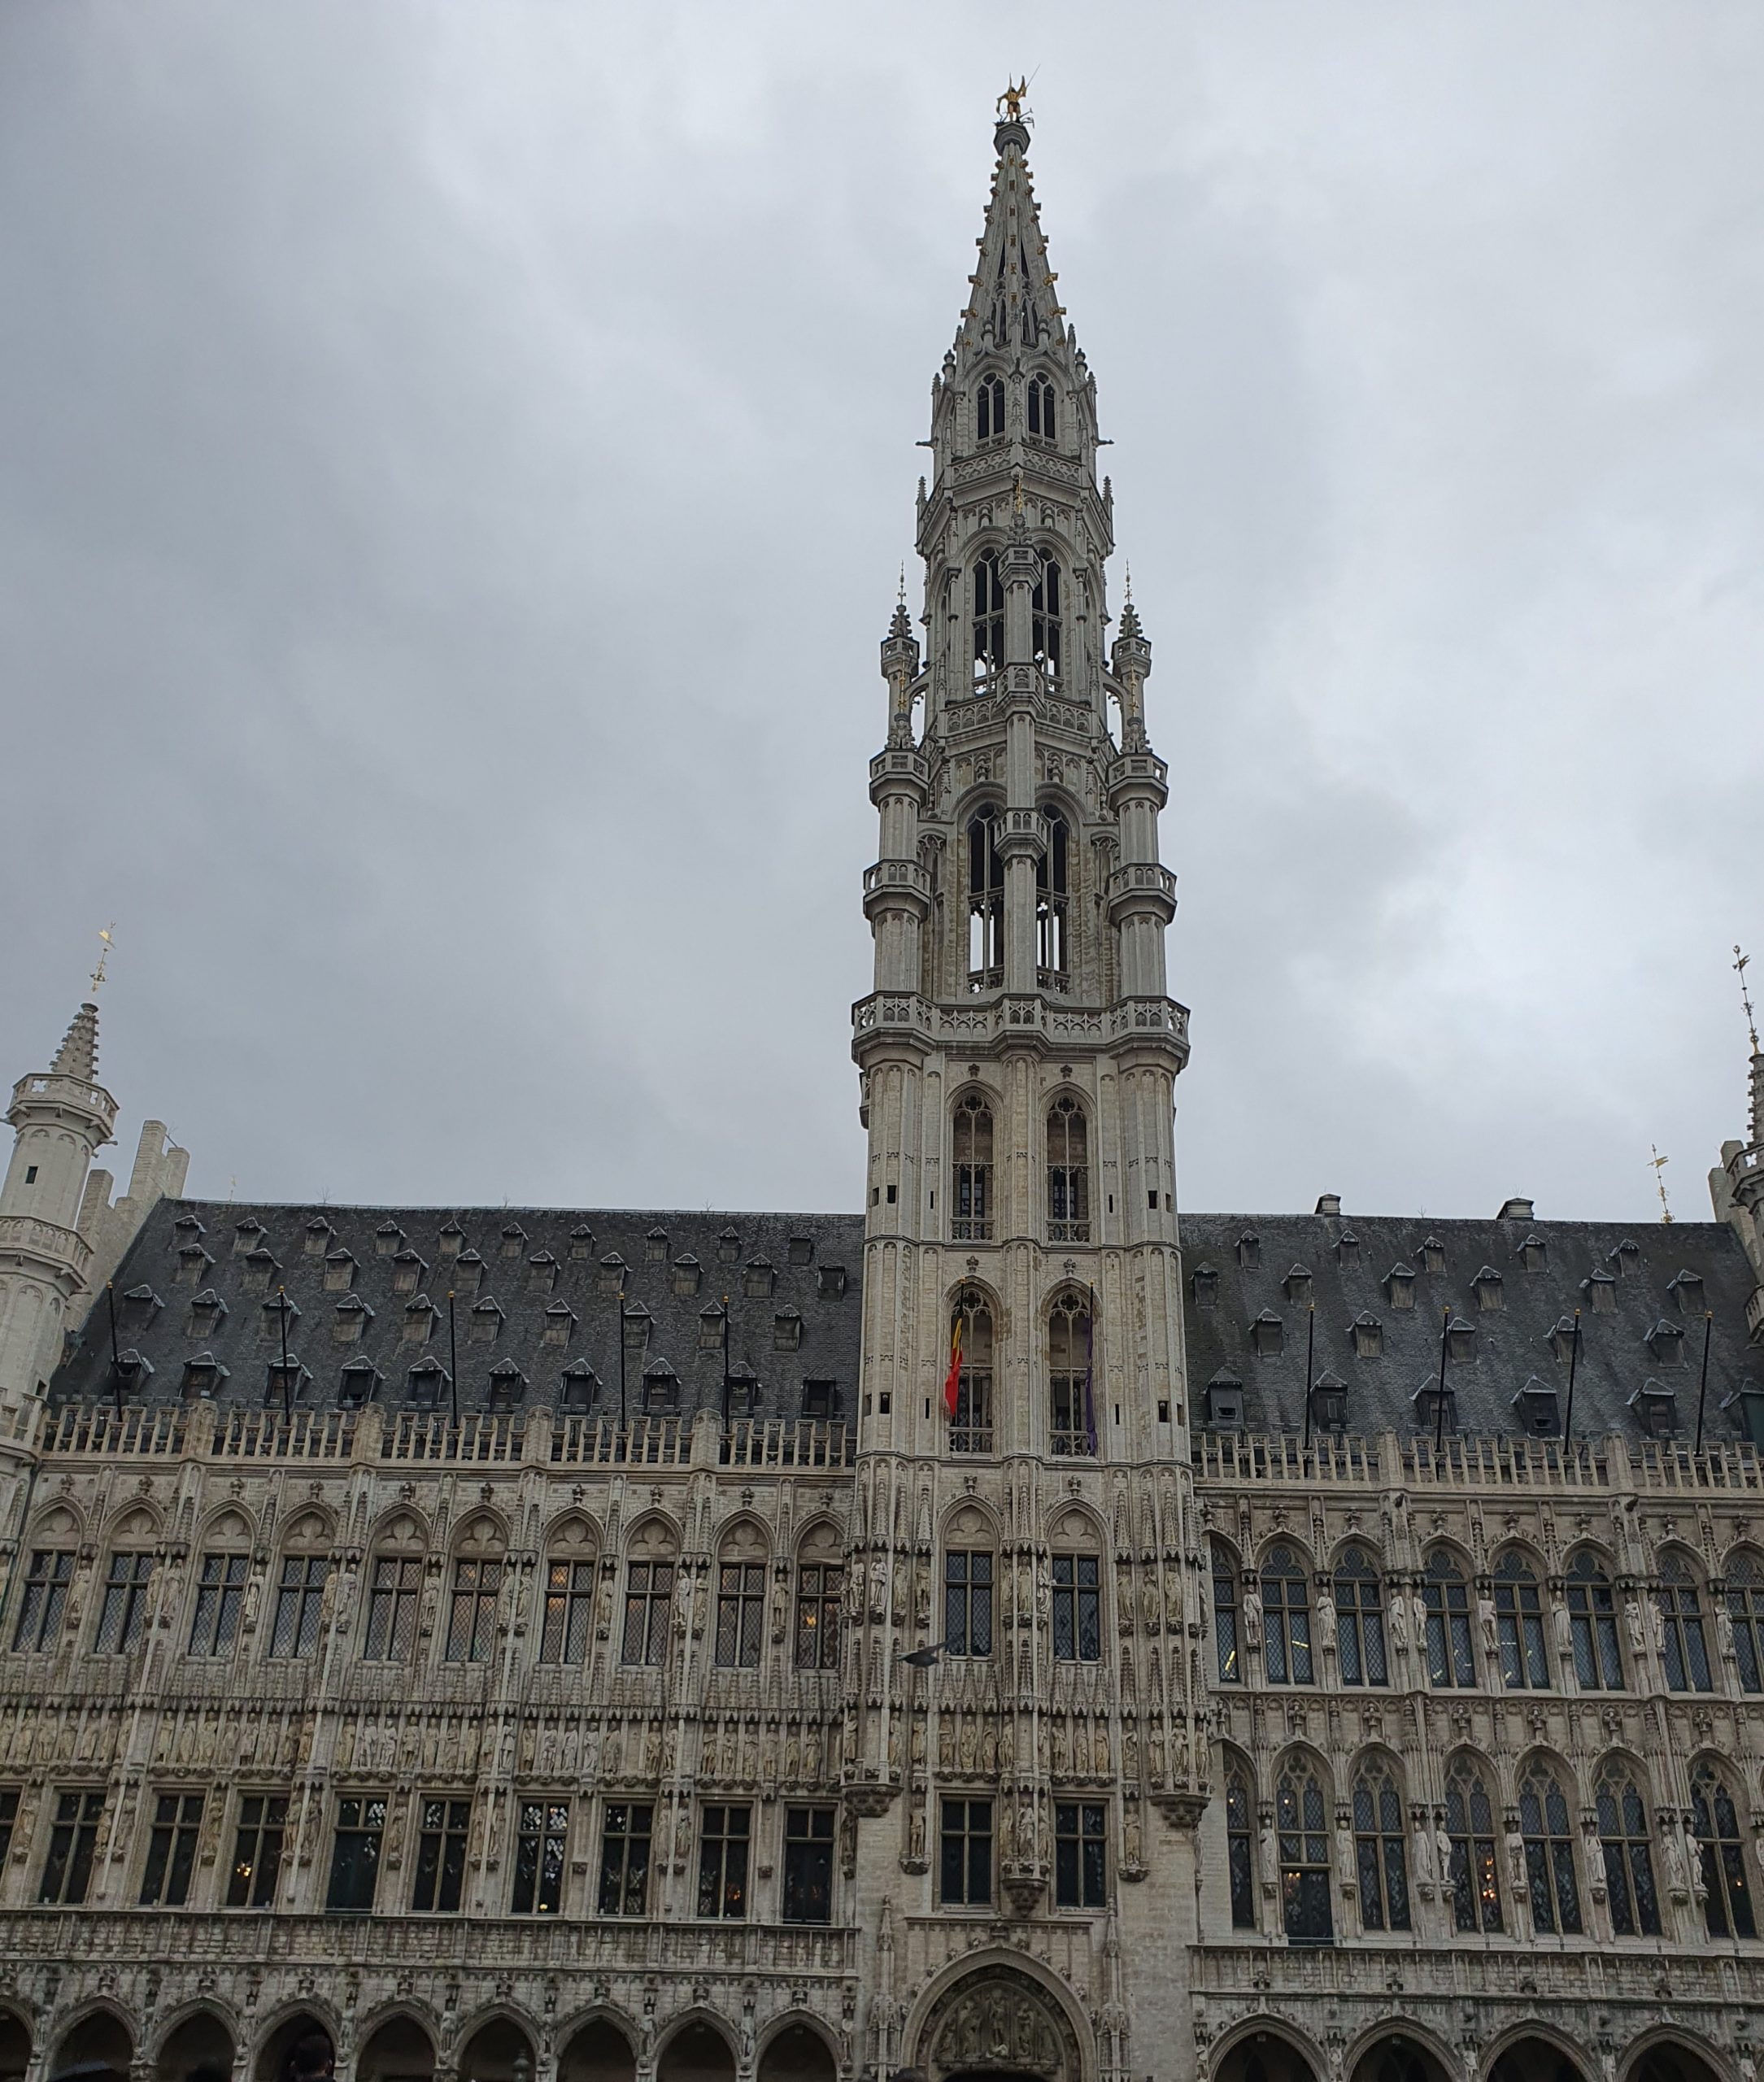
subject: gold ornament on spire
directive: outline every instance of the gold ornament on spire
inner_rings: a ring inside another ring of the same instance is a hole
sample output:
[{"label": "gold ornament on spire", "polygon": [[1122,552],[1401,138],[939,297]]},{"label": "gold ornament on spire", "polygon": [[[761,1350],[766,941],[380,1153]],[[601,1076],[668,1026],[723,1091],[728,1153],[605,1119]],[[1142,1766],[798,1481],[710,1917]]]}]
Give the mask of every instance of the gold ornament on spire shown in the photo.
[{"label": "gold ornament on spire", "polygon": [[100,930],[101,952],[96,968],[90,976],[89,981],[94,993],[99,989],[106,980],[106,971],[108,956],[113,947],[115,925],[114,921],[111,926]]},{"label": "gold ornament on spire", "polygon": [[1736,958],[1732,965],[1740,980],[1743,1006],[1746,1015],[1752,1054],[1755,1056],[1761,1052],[1753,1006],[1750,999],[1745,973],[1750,957],[1743,952],[1739,944],[1736,943],[1732,951]]},{"label": "gold ornament on spire", "polygon": [[1028,81],[1026,76],[1013,85],[1008,80],[1006,89],[997,98],[995,111],[1005,120],[1014,122],[1021,120],[1023,101],[1026,93]]},{"label": "gold ornament on spire", "polygon": [[1662,1210],[1662,1225],[1670,1225],[1673,1220],[1663,1177],[1663,1169],[1670,1160],[1658,1152],[1657,1145],[1651,1144],[1651,1164],[1656,1173],[1657,1187]]}]

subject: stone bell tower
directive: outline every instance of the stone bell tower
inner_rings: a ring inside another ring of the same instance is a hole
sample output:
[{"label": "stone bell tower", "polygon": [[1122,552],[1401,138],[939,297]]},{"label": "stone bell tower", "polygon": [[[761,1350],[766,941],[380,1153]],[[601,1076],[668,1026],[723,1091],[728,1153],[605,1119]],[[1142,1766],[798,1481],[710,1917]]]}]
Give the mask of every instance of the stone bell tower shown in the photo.
[{"label": "stone bell tower", "polygon": [[[911,1955],[917,1919],[947,1913],[990,1857],[992,1911],[1021,1923],[1088,1912],[1095,1954],[1083,1970],[1092,2005],[1114,1987],[1113,2039],[1096,2049],[1100,2073],[1128,2071],[1128,2037],[1186,2028],[1168,1984],[1121,1990],[1136,1932],[1155,1936],[1166,1984],[1174,1933],[1193,1927],[1192,1827],[1205,1798],[1198,1545],[1191,1518],[1173,1143],[1173,1082],[1187,1059],[1187,1011],[1166,995],[1164,942],[1176,894],[1156,849],[1167,770],[1148,744],[1143,701],[1152,652],[1130,599],[1110,642],[1104,564],[1113,547],[1111,487],[1098,481],[1095,385],[1059,300],[1026,163],[1029,129],[1008,96],[978,264],[955,341],[932,387],[933,481],[919,488],[917,547],[925,570],[923,655],[902,601],[882,647],[889,734],[869,772],[881,843],[863,890],[875,944],[875,990],[853,1008],[868,1143],[860,1464],[854,1511],[847,1786],[861,1814],[864,1897],[891,1903],[873,2058],[939,2069],[940,2001],[957,2000],[933,1942]],[[1093,1843],[1074,1881],[1073,1830]],[[943,1399],[958,1327],[955,1409]],[[896,2003],[885,1983],[922,1993]]]}]

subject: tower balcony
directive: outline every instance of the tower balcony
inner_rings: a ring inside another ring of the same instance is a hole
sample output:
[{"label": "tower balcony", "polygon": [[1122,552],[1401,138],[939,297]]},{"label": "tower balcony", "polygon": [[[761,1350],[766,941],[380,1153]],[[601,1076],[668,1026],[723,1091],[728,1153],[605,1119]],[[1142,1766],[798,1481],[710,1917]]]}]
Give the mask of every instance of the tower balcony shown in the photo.
[{"label": "tower balcony", "polygon": [[1734,1196],[1742,1206],[1752,1209],[1764,1201],[1764,1143],[1753,1143],[1736,1151],[1725,1166]]},{"label": "tower balcony", "polygon": [[921,920],[929,915],[931,900],[930,878],[926,869],[916,861],[900,860],[881,860],[865,869],[863,878],[863,905],[865,915],[873,921],[878,914],[891,910],[908,909],[914,911]]},{"label": "tower balcony", "polygon": [[1107,795],[1111,808],[1119,811],[1124,802],[1136,796],[1150,796],[1160,811],[1166,805],[1168,799],[1167,764],[1150,751],[1126,752],[1110,763],[1106,778]]},{"label": "tower balcony", "polygon": [[36,1266],[47,1265],[70,1271],[83,1286],[88,1277],[94,1255],[92,1248],[76,1230],[26,1215],[0,1217],[0,1263],[24,1260]]},{"label": "tower balcony", "polygon": [[117,1113],[117,1102],[103,1087],[68,1074],[52,1071],[25,1077],[16,1082],[7,1119],[10,1125],[19,1126],[26,1113],[37,1113],[49,1109],[96,1119],[102,1123],[107,1140]]},{"label": "tower balcony", "polygon": [[887,795],[904,790],[916,794],[922,804],[929,784],[927,761],[921,751],[908,747],[891,747],[872,757],[869,768],[869,789],[872,803],[878,805]]},{"label": "tower balcony", "polygon": [[998,848],[1002,857],[1007,860],[1017,857],[1043,858],[1047,854],[1050,841],[1049,821],[1043,813],[1032,809],[1014,808],[1007,810],[998,821]]},{"label": "tower balcony", "polygon": [[1176,878],[1173,872],[1156,863],[1130,863],[1115,870],[1108,878],[1106,892],[1110,921],[1118,924],[1122,918],[1137,913],[1157,915],[1166,926],[1174,917],[1177,907]]},{"label": "tower balcony", "polygon": [[853,1054],[860,1060],[871,1046],[892,1040],[960,1051],[1001,1043],[1041,1044],[1052,1052],[1150,1045],[1174,1056],[1178,1070],[1189,1058],[1188,1009],[1162,995],[1124,998],[1102,1009],[1088,1009],[1050,1002],[1042,995],[1002,995],[986,1004],[939,1004],[914,993],[878,991],[856,1001],[852,1007]]}]

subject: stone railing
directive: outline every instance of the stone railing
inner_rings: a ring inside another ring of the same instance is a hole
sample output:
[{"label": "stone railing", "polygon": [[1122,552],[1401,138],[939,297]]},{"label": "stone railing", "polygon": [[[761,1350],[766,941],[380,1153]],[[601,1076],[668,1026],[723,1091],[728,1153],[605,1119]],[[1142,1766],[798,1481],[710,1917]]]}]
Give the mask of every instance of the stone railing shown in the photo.
[{"label": "stone railing", "polygon": [[566,1418],[556,1421],[551,1430],[550,1458],[555,1464],[686,1466],[692,1457],[690,1427],[682,1418],[637,1417],[622,1426],[613,1421]]},{"label": "stone railing", "polygon": [[1749,1493],[1764,1490],[1764,1456],[1748,1441],[1705,1442],[1701,1450],[1672,1440],[1630,1440],[1614,1434],[1585,1441],[1495,1436],[1447,1436],[1438,1451],[1426,1435],[1317,1434],[1307,1446],[1299,1436],[1199,1431],[1194,1436],[1191,1458],[1198,1478],[1204,1482],[1325,1487],[1333,1485],[1480,1492],[1523,1490],[1599,1493],[1618,1490],[1674,1493]]},{"label": "stone railing", "polygon": [[1620,1945],[1563,1945],[1559,1948],[1471,1938],[1449,1946],[1353,1943],[1333,1945],[1207,1945],[1190,1949],[1191,1984],[1196,1996],[1261,1999],[1363,1997],[1388,2007],[1394,1976],[1406,1997],[1558,2001],[1724,2001],[1764,2000],[1764,1958],[1650,1945],[1629,1952]]},{"label": "stone railing", "polygon": [[732,1423],[721,1440],[720,1458],[722,1465],[741,1467],[782,1466],[846,1467],[851,1465],[855,1457],[854,1429],[843,1423],[806,1420],[738,1420]]}]

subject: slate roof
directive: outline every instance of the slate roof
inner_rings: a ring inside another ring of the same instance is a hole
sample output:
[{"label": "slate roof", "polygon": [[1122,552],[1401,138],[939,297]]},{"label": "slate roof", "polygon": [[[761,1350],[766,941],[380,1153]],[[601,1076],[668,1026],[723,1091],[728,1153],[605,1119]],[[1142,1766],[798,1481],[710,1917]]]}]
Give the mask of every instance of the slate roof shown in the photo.
[{"label": "slate roof", "polygon": [[[1713,1313],[1705,1435],[1744,1435],[1740,1401],[1722,1407],[1744,1384],[1764,1394],[1764,1350],[1748,1345],[1744,1307],[1757,1282],[1733,1230],[1717,1222],[1633,1225],[1536,1221],[1527,1215],[1483,1221],[1329,1215],[1186,1214],[1182,1218],[1189,1388],[1196,1428],[1204,1425],[1209,1382],[1235,1379],[1243,1384],[1243,1428],[1252,1432],[1303,1431],[1309,1302],[1315,1301],[1315,1375],[1331,1373],[1344,1383],[1346,1430],[1359,1435],[1416,1431],[1432,1406],[1411,1400],[1439,1380],[1443,1311],[1450,1307],[1456,1331],[1445,1375],[1461,1434],[1510,1435],[1527,1429],[1514,1400],[1531,1380],[1566,1401],[1571,1338],[1557,1328],[1582,1309],[1573,1417],[1575,1435],[1645,1430],[1631,1396],[1652,1380],[1675,1392],[1678,1429],[1694,1429],[1705,1309]],[[1412,1306],[1396,1306],[1403,1268],[1412,1273]]]},{"label": "slate roof", "polygon": [[[729,1296],[730,1374],[758,1381],[745,1415],[795,1418],[803,1413],[805,1382],[833,1383],[832,1416],[854,1414],[860,1324],[861,1217],[627,1210],[387,1209],[163,1200],[153,1210],[114,1276],[119,1348],[142,1360],[129,1400],[152,1404],[181,1400],[189,1361],[211,1361],[213,1400],[232,1407],[263,1408],[282,1352],[277,1291],[287,1296],[289,1361],[305,1370],[307,1406],[335,1405],[345,1368],[367,1360],[379,1374],[373,1400],[403,1408],[412,1368],[450,1362],[446,1293],[453,1288],[460,1410],[488,1407],[495,1371],[520,1404],[559,1406],[560,1376],[585,1363],[599,1379],[592,1413],[616,1419],[619,1406],[618,1281],[622,1261],[627,1322],[626,1395],[632,1415],[642,1412],[645,1377],[664,1385],[672,1370],[681,1415],[721,1406],[724,1370],[721,1325],[707,1344],[703,1317]],[[115,1395],[108,1311],[102,1296],[50,1386],[54,1405],[105,1400]],[[407,1340],[405,1325],[427,1318],[426,1339]],[[359,1323],[359,1339],[340,1341],[339,1322]]]}]

